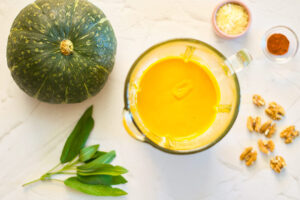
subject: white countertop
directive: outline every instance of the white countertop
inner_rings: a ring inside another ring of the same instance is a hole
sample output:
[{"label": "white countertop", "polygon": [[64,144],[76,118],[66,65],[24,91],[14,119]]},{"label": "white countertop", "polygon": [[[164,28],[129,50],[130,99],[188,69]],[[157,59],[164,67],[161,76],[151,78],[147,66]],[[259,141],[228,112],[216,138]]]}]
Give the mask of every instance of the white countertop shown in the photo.
[{"label": "white countertop", "polygon": [[[285,171],[278,175],[269,168],[269,156],[264,156],[259,151],[257,162],[251,167],[246,167],[239,159],[239,155],[245,147],[253,145],[257,150],[256,140],[262,136],[248,133],[246,127],[246,119],[249,115],[264,114],[252,105],[251,98],[253,93],[261,94],[268,101],[276,101],[286,109],[287,115],[278,125],[280,130],[287,125],[295,125],[300,129],[300,53],[289,64],[277,65],[268,61],[260,48],[261,38],[266,30],[275,25],[288,25],[300,36],[300,0],[244,0],[253,13],[253,23],[247,35],[235,40],[224,40],[217,37],[212,30],[210,18],[217,1],[207,0],[94,0],[91,1],[103,10],[113,25],[118,41],[118,49],[115,66],[104,89],[96,96],[80,104],[70,105],[52,105],[39,102],[23,93],[13,81],[6,63],[6,44],[11,24],[20,10],[33,0],[0,0],[0,22],[1,26],[0,43],[0,191],[0,200],[90,200],[94,199],[135,200],[171,200],[250,199],[278,200],[289,199],[300,199],[300,137],[287,146],[279,137],[279,132],[273,137],[276,145],[275,153],[283,156],[288,164]],[[231,131],[218,144],[203,152],[191,155],[173,155],[162,152],[149,145],[136,141],[127,134],[122,125],[123,93],[124,82],[128,71],[135,59],[146,49],[154,44],[167,39],[180,37],[192,37],[209,43],[228,56],[242,48],[248,48],[255,59],[250,67],[239,73],[242,96],[239,115]],[[94,116],[96,124],[88,143],[93,144],[100,143],[103,150],[117,150],[117,157],[114,163],[125,166],[130,171],[126,176],[128,183],[122,187],[129,193],[126,197],[109,198],[88,196],[69,189],[60,183],[52,182],[38,183],[27,188],[20,187],[23,183],[38,177],[58,163],[63,145],[71,129],[84,110],[92,103],[94,107]]]}]

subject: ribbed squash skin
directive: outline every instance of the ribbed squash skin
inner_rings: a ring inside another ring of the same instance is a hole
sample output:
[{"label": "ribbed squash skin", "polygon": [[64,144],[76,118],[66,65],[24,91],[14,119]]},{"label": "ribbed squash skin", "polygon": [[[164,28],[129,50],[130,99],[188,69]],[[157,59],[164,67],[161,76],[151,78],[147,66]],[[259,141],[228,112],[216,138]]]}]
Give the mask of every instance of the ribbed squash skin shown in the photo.
[{"label": "ribbed squash skin", "polygon": [[[92,4],[85,0],[38,0],[34,3],[29,5],[22,10],[16,18],[12,26],[8,40],[7,51],[7,62],[13,78],[20,88],[29,95],[46,102],[53,103],[78,103],[98,93],[104,85],[110,72],[112,71],[114,63],[116,51],[116,39],[112,27],[101,10]],[[73,44],[74,50],[71,55],[65,55],[61,53],[60,46],[61,42],[66,39],[70,40]]]}]

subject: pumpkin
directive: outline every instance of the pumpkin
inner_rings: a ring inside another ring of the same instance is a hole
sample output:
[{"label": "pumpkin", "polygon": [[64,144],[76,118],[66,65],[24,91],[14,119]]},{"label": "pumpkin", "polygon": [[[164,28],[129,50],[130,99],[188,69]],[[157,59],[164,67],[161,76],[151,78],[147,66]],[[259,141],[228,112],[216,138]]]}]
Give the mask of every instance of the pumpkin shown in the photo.
[{"label": "pumpkin", "polygon": [[114,65],[116,50],[116,39],[111,25],[101,10],[86,0],[38,0],[23,9],[16,18],[13,23],[8,40],[7,51],[7,62],[13,78],[20,88],[29,95],[43,101],[51,103],[78,103],[98,93],[104,85]]}]

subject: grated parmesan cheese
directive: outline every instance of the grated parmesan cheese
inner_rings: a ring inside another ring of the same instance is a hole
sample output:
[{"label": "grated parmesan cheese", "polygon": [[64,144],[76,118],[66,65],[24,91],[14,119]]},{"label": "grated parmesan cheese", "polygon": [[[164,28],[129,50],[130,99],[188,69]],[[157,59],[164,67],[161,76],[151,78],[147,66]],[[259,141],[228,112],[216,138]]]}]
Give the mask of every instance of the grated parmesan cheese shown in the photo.
[{"label": "grated parmesan cheese", "polygon": [[216,21],[217,25],[221,31],[230,35],[237,35],[243,32],[246,28],[248,24],[249,17],[247,11],[241,6],[237,4],[229,3],[228,3],[219,8],[217,12],[216,17]]}]

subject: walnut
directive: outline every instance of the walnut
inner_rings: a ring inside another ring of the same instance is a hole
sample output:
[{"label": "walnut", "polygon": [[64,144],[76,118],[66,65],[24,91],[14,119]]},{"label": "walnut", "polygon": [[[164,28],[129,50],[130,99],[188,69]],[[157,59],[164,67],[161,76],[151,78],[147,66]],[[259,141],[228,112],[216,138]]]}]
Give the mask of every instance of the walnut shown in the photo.
[{"label": "walnut", "polygon": [[257,157],[257,152],[255,151],[251,151],[254,149],[251,147],[247,147],[240,156],[240,160],[245,160],[247,166],[250,166],[251,165],[256,161]]},{"label": "walnut", "polygon": [[264,132],[264,134],[267,138],[271,138],[274,134],[276,131],[276,124],[274,123],[267,129],[268,130]]},{"label": "walnut", "polygon": [[272,140],[264,141],[263,142],[260,138],[260,140],[258,140],[258,146],[261,152],[262,152],[266,154],[270,153],[268,152],[272,152],[274,151],[275,145],[273,141]]},{"label": "walnut", "polygon": [[247,127],[250,132],[253,132],[254,130],[254,119],[250,116],[249,115],[247,122]]},{"label": "walnut", "polygon": [[266,130],[268,130],[272,123],[272,122],[273,121],[269,120],[263,124],[260,129],[260,133],[265,133]]},{"label": "walnut", "polygon": [[254,130],[257,132],[259,132],[259,131],[261,124],[261,118],[260,117],[256,117],[255,120]]},{"label": "walnut", "polygon": [[271,159],[270,161],[270,165],[273,170],[278,173],[280,173],[282,169],[286,166],[286,163],[284,159],[282,159],[284,158],[280,156],[276,156],[276,157]]},{"label": "walnut", "polygon": [[254,104],[258,107],[264,106],[265,105],[265,101],[261,96],[256,94],[257,95],[253,95],[252,100]]},{"label": "walnut", "polygon": [[284,139],[285,139],[285,143],[287,144],[292,142],[295,137],[299,136],[299,131],[295,130],[295,126],[290,126],[286,128],[280,133],[280,137]]},{"label": "walnut", "polygon": [[268,116],[272,119],[275,120],[279,120],[285,115],[285,111],[284,111],[283,107],[278,104],[274,102],[271,102],[268,107],[265,111]]},{"label": "walnut", "polygon": [[260,117],[256,117],[255,120],[253,117],[249,116],[247,122],[247,127],[250,132],[254,132],[253,131],[259,132],[259,131],[261,124],[261,119]]},{"label": "walnut", "polygon": [[276,131],[276,123],[272,123],[272,122],[273,121],[269,120],[263,124],[260,129],[259,132],[264,134],[267,138],[271,138]]}]

